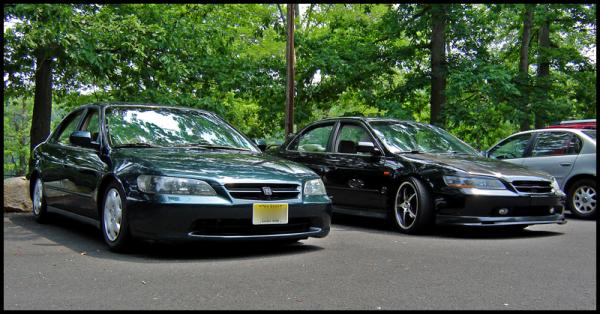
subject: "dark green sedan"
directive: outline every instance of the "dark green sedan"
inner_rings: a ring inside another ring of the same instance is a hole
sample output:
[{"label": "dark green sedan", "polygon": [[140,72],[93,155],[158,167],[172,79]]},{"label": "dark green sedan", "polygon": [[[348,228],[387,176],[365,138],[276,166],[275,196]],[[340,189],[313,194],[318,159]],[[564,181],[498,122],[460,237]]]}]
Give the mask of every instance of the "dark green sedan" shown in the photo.
[{"label": "dark green sedan", "polygon": [[34,149],[30,186],[34,217],[41,222],[45,221],[50,210],[94,223],[101,229],[105,241],[112,250],[123,250],[133,238],[163,241],[194,240],[299,240],[311,237],[325,237],[330,231],[331,202],[318,175],[301,165],[264,154],[253,142],[214,113],[195,109],[124,103],[107,103],[82,106],[66,116],[49,137]]}]

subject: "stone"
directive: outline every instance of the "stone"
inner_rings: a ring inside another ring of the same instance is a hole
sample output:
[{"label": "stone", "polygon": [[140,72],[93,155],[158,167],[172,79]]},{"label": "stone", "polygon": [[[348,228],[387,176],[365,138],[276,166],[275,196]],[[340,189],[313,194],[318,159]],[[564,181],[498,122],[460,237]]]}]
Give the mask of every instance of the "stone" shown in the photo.
[{"label": "stone", "polygon": [[4,180],[4,212],[28,212],[32,211],[32,204],[31,199],[29,195],[29,181],[24,177],[15,177],[13,178],[9,178]]}]

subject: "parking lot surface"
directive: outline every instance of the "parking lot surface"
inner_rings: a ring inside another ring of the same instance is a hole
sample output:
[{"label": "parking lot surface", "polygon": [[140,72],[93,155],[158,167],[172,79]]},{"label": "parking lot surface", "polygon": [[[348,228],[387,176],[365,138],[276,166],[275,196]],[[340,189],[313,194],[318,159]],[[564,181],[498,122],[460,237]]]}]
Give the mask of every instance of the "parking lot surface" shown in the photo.
[{"label": "parking lot surface", "polygon": [[46,225],[37,224],[29,214],[4,214],[4,309],[60,310],[175,309],[193,310],[214,309],[245,310],[334,309],[405,310],[596,310],[596,221],[569,219],[567,225],[545,225],[531,226],[522,232],[508,232],[486,229],[438,228],[428,235],[412,236],[399,233],[383,220],[334,215],[331,234],[323,239],[311,239],[290,245],[241,244],[221,245],[172,245],[138,244],[127,254],[114,253],[108,250],[98,229],[64,217],[56,216]]}]

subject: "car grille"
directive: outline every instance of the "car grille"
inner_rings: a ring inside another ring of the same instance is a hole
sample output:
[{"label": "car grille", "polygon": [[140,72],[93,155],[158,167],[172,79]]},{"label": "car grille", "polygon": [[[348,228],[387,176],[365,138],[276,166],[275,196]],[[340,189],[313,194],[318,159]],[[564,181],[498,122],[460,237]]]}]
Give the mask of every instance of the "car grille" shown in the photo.
[{"label": "car grille", "polygon": [[204,219],[195,221],[191,228],[193,234],[210,235],[220,235],[224,236],[229,235],[265,235],[287,233],[298,233],[310,231],[311,222],[311,218],[290,218],[287,224],[257,225],[253,225],[251,219]]},{"label": "car grille", "polygon": [[[236,183],[234,184],[226,184],[225,187],[232,197],[237,199],[260,200],[276,200],[297,199],[301,193],[300,185],[296,184],[285,184],[263,183]],[[267,190],[265,194],[265,188],[270,191],[270,196]]]},{"label": "car grille", "polygon": [[519,192],[536,194],[537,193],[547,193],[551,192],[552,188],[551,186],[551,182],[547,181],[513,181],[512,184],[515,189]]}]

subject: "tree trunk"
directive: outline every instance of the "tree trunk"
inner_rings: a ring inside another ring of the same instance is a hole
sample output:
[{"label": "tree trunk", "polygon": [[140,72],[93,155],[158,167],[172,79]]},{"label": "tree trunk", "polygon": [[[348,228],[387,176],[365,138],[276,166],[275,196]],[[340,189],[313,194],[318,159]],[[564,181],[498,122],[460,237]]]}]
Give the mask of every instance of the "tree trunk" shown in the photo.
[{"label": "tree trunk", "polygon": [[[27,147],[28,139],[25,133],[21,132],[26,131],[20,127],[27,124],[25,122],[28,116],[26,99],[23,97],[21,100],[21,110],[19,113],[19,118],[14,126],[15,128],[15,133],[18,138],[17,139],[21,147]],[[16,175],[18,176],[22,176],[27,174],[27,161],[26,151],[20,148],[18,154],[19,164],[17,168],[18,169]]]},{"label": "tree trunk", "polygon": [[445,33],[446,23],[447,5],[443,4],[433,4],[431,12],[432,31],[431,40],[431,69],[432,73],[431,80],[431,106],[430,123],[433,124],[443,126],[444,122],[441,114],[446,101],[445,96],[446,77],[447,73],[446,65],[445,44]]},{"label": "tree trunk", "polygon": [[288,10],[287,15],[287,40],[286,51],[287,73],[286,102],[285,137],[294,132],[293,128],[294,122],[294,88],[295,86],[294,81],[295,63],[294,40],[294,25],[295,23],[294,4],[288,4],[287,7]]},{"label": "tree trunk", "polygon": [[36,65],[37,65],[35,76],[35,91],[32,121],[30,136],[30,151],[29,168],[28,175],[32,171],[33,149],[47,138],[50,132],[50,126],[52,103],[52,60],[44,50],[43,52],[38,53]]},{"label": "tree trunk", "polygon": [[[548,49],[550,49],[550,44],[549,29],[550,21],[546,19],[542,24],[539,31],[539,43],[540,51],[538,57],[538,71],[537,69],[538,82],[541,92],[545,94],[549,87],[548,81],[550,72],[550,61],[548,57]],[[546,97],[541,98],[539,103],[536,107],[535,116],[535,128],[543,128],[545,123],[545,107],[544,105]]]},{"label": "tree trunk", "polygon": [[528,58],[529,48],[533,18],[533,5],[526,5],[523,20],[523,29],[520,52],[519,72],[518,77],[518,83],[521,94],[521,102],[520,107],[521,111],[520,126],[520,131],[528,130],[530,126],[529,89],[529,81],[528,74],[529,62]]}]

